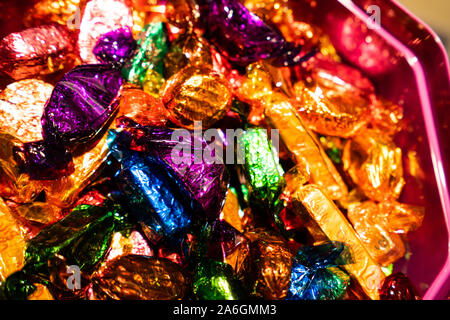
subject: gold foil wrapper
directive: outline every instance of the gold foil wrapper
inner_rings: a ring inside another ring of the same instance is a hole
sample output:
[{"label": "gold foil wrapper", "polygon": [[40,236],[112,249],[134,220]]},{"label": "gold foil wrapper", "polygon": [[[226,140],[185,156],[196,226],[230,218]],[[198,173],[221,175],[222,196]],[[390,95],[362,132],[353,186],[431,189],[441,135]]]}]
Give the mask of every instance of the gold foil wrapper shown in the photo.
[{"label": "gold foil wrapper", "polygon": [[78,40],[78,45],[81,59],[85,63],[92,64],[99,63],[92,51],[100,37],[109,31],[125,27],[133,28],[133,21],[131,8],[126,5],[125,0],[91,0],[86,5],[84,13],[81,20],[79,35]]},{"label": "gold foil wrapper", "polygon": [[371,123],[374,128],[390,136],[393,136],[405,128],[403,120],[403,108],[397,104],[382,98],[378,98],[374,100],[371,106]]},{"label": "gold foil wrapper", "polygon": [[93,289],[95,299],[132,300],[178,300],[184,298],[188,289],[187,280],[180,266],[169,260],[161,258],[148,257],[139,255],[125,255],[109,261],[105,269],[93,278]]},{"label": "gold foil wrapper", "polygon": [[34,202],[22,204],[18,204],[11,202],[7,202],[8,207],[19,217],[31,223],[43,225],[49,225],[54,223],[60,220],[63,216],[61,208],[58,207],[45,202],[34,201]]},{"label": "gold foil wrapper", "polygon": [[5,280],[8,276],[22,268],[24,264],[24,257],[26,242],[22,231],[11,214],[9,209],[0,197],[0,282]]},{"label": "gold foil wrapper", "polygon": [[179,28],[186,29],[192,29],[196,20],[200,17],[199,6],[192,0],[167,0],[165,7],[165,15],[168,21]]},{"label": "gold foil wrapper", "polygon": [[28,27],[32,27],[49,23],[54,22],[62,25],[66,25],[69,29],[74,30],[78,27],[81,17],[81,13],[86,4],[87,0],[38,0],[35,4],[26,11],[24,17],[24,24]]},{"label": "gold foil wrapper", "polygon": [[307,183],[310,179],[310,174],[307,167],[304,163],[299,163],[284,174],[284,178],[286,182],[286,185],[282,193],[288,198],[301,186]]},{"label": "gold foil wrapper", "polygon": [[9,84],[0,94],[0,131],[4,132],[16,137],[25,143],[43,139],[42,138],[41,118],[44,111],[45,104],[50,97],[53,89],[52,85],[36,79],[27,79]]},{"label": "gold foil wrapper", "polygon": [[235,193],[234,193],[229,189],[226,197],[224,206],[220,214],[219,219],[225,221],[238,231],[242,233],[250,227],[252,219],[250,210],[242,210],[239,205],[238,198]]},{"label": "gold foil wrapper", "polygon": [[305,124],[312,130],[325,135],[336,136],[347,138],[356,134],[359,130],[367,125],[370,109],[369,110],[370,101],[359,95],[353,95],[349,93],[341,93],[332,89],[325,88],[318,86],[307,87],[300,82],[293,86],[296,98],[295,108]]},{"label": "gold foil wrapper", "polygon": [[131,87],[125,87],[122,91],[119,103],[119,111],[117,117],[124,116],[128,117],[140,124],[146,126],[146,125],[155,126],[164,126],[167,121],[167,113],[160,99],[156,98],[144,91],[130,86]]},{"label": "gold foil wrapper", "polygon": [[344,148],[343,157],[344,168],[349,174],[352,179],[370,199],[378,201],[389,200],[394,200],[399,197],[405,183],[403,176],[402,152],[388,136],[383,135],[383,133],[372,129],[368,129],[362,131],[352,139],[348,141]]},{"label": "gold foil wrapper", "polygon": [[109,252],[105,260],[105,263],[116,258],[117,257],[132,254],[148,256],[154,256],[154,252],[149,246],[147,242],[144,238],[138,231],[133,231],[127,236],[117,231],[113,236],[112,242],[110,246]]},{"label": "gold foil wrapper", "polygon": [[202,121],[203,128],[207,128],[224,116],[230,107],[232,96],[229,86],[226,80],[206,66],[200,65],[189,65],[167,80],[161,91],[162,100],[169,114],[169,119],[175,124],[188,129],[193,129],[195,121]]},{"label": "gold foil wrapper", "polygon": [[274,300],[285,299],[290,283],[293,254],[289,249],[286,243],[282,237],[269,231],[260,229],[255,229],[244,234],[251,241],[250,248],[251,258],[253,263],[249,277],[254,277],[253,293],[262,298],[268,300]]},{"label": "gold foil wrapper", "polygon": [[292,205],[296,213],[308,229],[316,241],[336,241],[344,243],[348,248],[352,258],[346,257],[347,263],[344,267],[359,283],[364,291],[371,299],[378,300],[379,296],[378,290],[381,286],[384,275],[380,266],[373,259],[351,225],[334,203],[317,185],[307,185],[299,188],[292,198]]},{"label": "gold foil wrapper", "polygon": [[321,186],[332,199],[339,199],[345,196],[348,192],[347,187],[336,169],[317,139],[303,124],[300,118],[294,110],[289,100],[283,95],[279,93],[275,93],[266,97],[264,101],[266,107],[265,112],[266,118],[271,127],[279,130],[280,137],[287,148],[293,155],[296,163],[305,163],[310,173],[311,181]]}]

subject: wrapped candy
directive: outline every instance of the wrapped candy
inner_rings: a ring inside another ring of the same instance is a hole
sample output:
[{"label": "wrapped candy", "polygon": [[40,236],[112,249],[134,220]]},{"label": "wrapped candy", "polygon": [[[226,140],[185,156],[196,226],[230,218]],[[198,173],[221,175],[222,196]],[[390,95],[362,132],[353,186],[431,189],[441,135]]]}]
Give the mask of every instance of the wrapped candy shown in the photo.
[{"label": "wrapped candy", "polygon": [[0,199],[0,230],[2,230],[0,238],[0,282],[3,282],[8,276],[22,268],[24,264],[24,259],[26,240],[21,229],[11,214],[11,212],[2,199]]},{"label": "wrapped candy", "polygon": [[170,23],[180,28],[192,29],[197,21],[200,15],[199,9],[194,0],[167,0],[165,7],[165,16]]},{"label": "wrapped candy", "polygon": [[163,163],[158,159],[153,156],[126,149],[120,143],[121,137],[114,131],[110,131],[109,142],[108,142],[111,153],[121,164],[117,177],[121,184],[122,191],[126,197],[132,212],[136,215],[138,220],[146,224],[162,236],[171,237],[177,237],[188,228],[192,220],[192,216],[197,209],[198,205],[195,200],[191,199],[189,193],[175,177],[173,172],[167,170]]},{"label": "wrapped candy", "polygon": [[277,199],[285,183],[283,176],[284,172],[272,147],[271,143],[268,139],[266,130],[261,128],[250,128],[238,137],[238,141],[239,147],[243,149],[244,156],[243,161],[246,175],[252,188],[252,192],[257,199],[264,201],[272,208],[273,202]]},{"label": "wrapped candy", "polygon": [[243,289],[233,272],[232,267],[228,264],[209,259],[205,259],[196,268],[193,279],[193,291],[199,300],[238,300],[243,294]]},{"label": "wrapped candy", "polygon": [[267,120],[272,127],[278,129],[282,140],[286,147],[293,155],[297,163],[306,163],[309,170],[312,182],[317,184],[323,188],[332,199],[338,199],[344,197],[348,192],[345,184],[334,166],[317,140],[309,130],[305,128],[302,122],[293,109],[292,105],[286,97],[279,93],[275,93],[267,97],[265,102],[266,106],[265,113]]},{"label": "wrapped candy", "polygon": [[[153,23],[147,25],[141,32],[137,41],[137,47],[136,52],[133,57],[125,64],[121,71],[123,76],[128,82],[140,85],[149,81],[147,74],[148,70],[153,70],[155,73],[156,79],[162,79],[163,69],[163,59],[168,50],[167,43],[167,37],[165,31],[164,23]],[[156,86],[154,91],[150,92],[157,93],[160,86]]]},{"label": "wrapped candy", "polygon": [[35,179],[54,179],[62,173],[68,175],[72,169],[67,167],[73,157],[67,149],[75,144],[90,142],[95,138],[114,113],[118,105],[115,100],[121,87],[122,81],[118,72],[105,65],[86,65],[77,67],[65,75],[56,85],[48,102],[45,107],[42,122],[43,141],[25,143],[22,147],[14,149],[15,158],[22,170],[30,175]]},{"label": "wrapped candy", "polygon": [[293,254],[289,249],[286,242],[282,236],[267,230],[255,229],[244,234],[250,241],[250,253],[252,265],[248,275],[251,289],[253,294],[259,297],[270,300],[277,299],[284,299],[288,292],[290,282]]},{"label": "wrapped candy", "polygon": [[295,211],[302,220],[316,241],[334,241],[343,242],[349,249],[351,257],[347,255],[342,257],[348,262],[344,266],[348,273],[354,277],[359,283],[364,291],[370,298],[375,300],[379,299],[379,295],[378,291],[384,276],[380,266],[374,261],[350,224],[345,217],[336,206],[318,186],[314,185],[307,185],[299,188],[297,192],[292,196],[292,204]]},{"label": "wrapped candy", "polygon": [[54,22],[63,25],[67,25],[71,30],[76,29],[77,25],[81,17],[80,15],[86,4],[87,0],[37,0],[31,8],[28,9],[24,16],[24,23],[27,27],[31,27],[51,22]]},{"label": "wrapped candy", "polygon": [[212,65],[213,63],[210,45],[202,38],[197,36],[193,33],[181,35],[179,38],[172,42],[168,52],[164,59],[164,74],[167,79],[189,64]]},{"label": "wrapped candy", "polygon": [[303,246],[297,253],[293,262],[290,287],[286,299],[289,300],[331,300],[340,299],[344,294],[350,282],[350,277],[344,272],[336,267],[345,262],[340,257],[346,246],[341,243],[329,243],[318,246],[312,247]]},{"label": "wrapped candy", "polygon": [[99,62],[108,63],[120,65],[123,65],[136,48],[136,41],[134,40],[129,27],[126,27],[115,30],[106,33],[100,37],[93,49],[93,53]]},{"label": "wrapped candy", "polygon": [[402,190],[405,183],[403,176],[402,154],[402,150],[396,146],[394,142],[389,138],[380,132],[373,129],[367,129],[360,133],[352,139],[347,142],[344,148],[343,157],[344,168],[349,174],[352,179],[370,199],[378,201],[389,200],[394,200],[398,198]]},{"label": "wrapped candy", "polygon": [[170,121],[184,128],[193,129],[195,121],[201,121],[204,128],[209,128],[212,124],[221,119],[230,108],[232,96],[227,81],[207,66],[203,65],[188,65],[170,78],[166,82],[161,91],[162,100],[168,112]]},{"label": "wrapped candy", "polygon": [[220,214],[219,219],[226,222],[231,226],[238,231],[242,233],[247,227],[249,223],[248,215],[247,217],[244,212],[240,209],[238,197],[236,195],[231,189],[228,189],[224,206]]},{"label": "wrapped candy", "polygon": [[86,5],[81,21],[80,30],[78,37],[78,45],[81,59],[84,63],[93,64],[98,63],[98,62],[93,52],[93,49],[102,35],[110,31],[126,27],[132,27],[133,23],[131,9],[126,5],[124,0],[90,0]]},{"label": "wrapped candy", "polygon": [[154,97],[150,94],[138,88],[130,87],[124,87],[119,102],[119,111],[117,117],[124,116],[130,118],[134,121],[144,126],[164,126],[167,121],[166,111],[160,99]]},{"label": "wrapped candy", "polygon": [[348,210],[348,217],[372,258],[378,263],[384,266],[387,266],[405,255],[405,247],[401,238],[397,233],[405,233],[416,229],[421,223],[424,215],[423,208],[398,203],[394,201],[390,202],[384,202],[377,204],[371,201],[367,201],[362,203],[350,203]]},{"label": "wrapped candy", "polygon": [[43,113],[46,102],[50,98],[53,88],[53,86],[40,80],[34,79],[27,79],[9,84],[0,94],[0,130],[17,138],[23,142],[29,142],[42,139],[40,120]]},{"label": "wrapped candy", "polygon": [[0,70],[15,80],[19,80],[27,78],[32,78],[41,75],[51,74],[64,69],[68,70],[73,66],[76,53],[73,37],[71,33],[66,26],[51,24],[27,29],[23,31],[10,34],[2,39],[0,43]]},{"label": "wrapped candy", "polygon": [[416,289],[409,279],[402,273],[398,272],[393,274],[392,274],[384,279],[382,287],[380,290],[380,296],[381,300],[422,300]]},{"label": "wrapped candy", "polygon": [[346,138],[355,135],[359,130],[367,125],[370,101],[358,95],[352,95],[349,93],[341,93],[332,89],[323,88],[319,86],[307,87],[302,83],[297,83],[294,87],[297,103],[293,104],[305,124],[313,131],[326,135],[337,136]]},{"label": "wrapped candy", "polygon": [[188,281],[181,267],[174,263],[166,259],[131,254],[116,258],[108,262],[103,270],[95,275],[92,282],[93,286],[94,299],[107,300],[176,300],[182,299],[187,295],[188,287]]},{"label": "wrapped candy", "polygon": [[148,244],[145,238],[141,234],[139,231],[133,230],[129,235],[125,235],[120,232],[114,233],[108,254],[107,255],[105,261],[107,263],[112,260],[119,256],[132,255],[154,256],[155,255],[152,249]]},{"label": "wrapped candy", "polygon": [[[217,218],[224,204],[228,182],[228,175],[223,161],[211,162],[206,161],[204,156],[209,150],[205,140],[187,131],[179,132],[164,128],[148,127],[143,127],[135,129],[126,129],[119,133],[119,143],[125,147],[137,151],[142,152],[142,156],[149,155],[157,158],[166,169],[173,174],[177,184],[181,184],[182,188],[188,191],[192,196],[201,206],[209,219],[213,220]],[[181,143],[177,134],[182,133],[183,140]],[[130,130],[133,135],[129,135],[126,130]],[[182,150],[182,155],[177,154],[176,152]]]},{"label": "wrapped candy", "polygon": [[244,5],[236,0],[223,0],[219,2],[208,0],[197,1],[200,7],[201,18],[199,22],[203,28],[207,39],[216,46],[222,55],[232,62],[242,66],[262,59],[275,58],[279,58],[278,63],[282,65],[288,65],[302,62],[302,59],[298,56],[301,48],[291,43],[287,42],[279,31],[271,27],[255,15],[250,13]]},{"label": "wrapped candy", "polygon": [[34,284],[36,287],[36,291],[31,294],[28,298],[28,300],[54,300],[53,296],[52,295],[46,286],[36,283],[38,284]]},{"label": "wrapped candy", "polygon": [[371,105],[371,123],[374,128],[390,136],[393,136],[405,128],[403,120],[403,109],[400,105],[396,104],[391,101],[381,98],[376,98]]}]

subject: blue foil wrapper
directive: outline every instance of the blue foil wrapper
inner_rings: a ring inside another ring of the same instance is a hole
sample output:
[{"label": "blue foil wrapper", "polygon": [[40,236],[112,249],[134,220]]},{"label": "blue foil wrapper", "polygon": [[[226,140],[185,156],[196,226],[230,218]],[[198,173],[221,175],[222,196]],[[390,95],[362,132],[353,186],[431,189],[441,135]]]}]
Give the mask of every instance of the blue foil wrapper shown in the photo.
[{"label": "blue foil wrapper", "polygon": [[302,247],[294,258],[291,273],[291,283],[286,298],[288,300],[334,300],[342,297],[350,283],[350,276],[336,266],[349,263],[348,259],[344,258],[348,252],[343,243],[334,242],[332,243],[312,247],[308,246]]}]

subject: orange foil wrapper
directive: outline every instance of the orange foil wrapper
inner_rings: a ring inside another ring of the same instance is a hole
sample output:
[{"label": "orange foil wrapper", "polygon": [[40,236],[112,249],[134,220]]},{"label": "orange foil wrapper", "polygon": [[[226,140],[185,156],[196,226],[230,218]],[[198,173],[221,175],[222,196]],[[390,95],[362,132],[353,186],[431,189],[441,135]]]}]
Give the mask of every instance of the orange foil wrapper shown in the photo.
[{"label": "orange foil wrapper", "polygon": [[34,79],[26,79],[8,85],[4,91],[0,92],[0,131],[7,133],[18,138],[23,142],[29,142],[42,140],[42,134],[41,119],[45,105],[53,90],[53,86],[40,80]]},{"label": "orange foil wrapper", "polygon": [[372,129],[368,129],[362,131],[352,139],[346,143],[342,157],[344,168],[349,174],[352,179],[370,199],[378,201],[389,200],[394,200],[399,197],[405,183],[403,176],[402,152],[388,136],[383,135],[383,133]]},{"label": "orange foil wrapper", "polygon": [[260,229],[256,229],[244,234],[250,241],[250,255],[253,262],[248,276],[254,281],[253,289],[253,293],[262,298],[268,300],[277,300],[285,298],[290,284],[291,273],[293,254],[289,249],[287,244],[282,237],[269,231]]},{"label": "orange foil wrapper", "polygon": [[105,261],[107,262],[119,256],[131,254],[141,255],[148,256],[154,256],[154,252],[149,246],[147,242],[144,238],[138,231],[133,231],[127,236],[119,232],[116,232],[113,237],[112,242],[110,246],[110,250],[107,256]]},{"label": "orange foil wrapper", "polygon": [[41,284],[33,284],[36,286],[36,290],[26,299],[30,300],[54,300],[54,299],[47,287]]},{"label": "orange foil wrapper", "polygon": [[207,128],[223,117],[230,108],[232,97],[228,82],[223,78],[208,67],[203,65],[189,65],[167,80],[161,91],[162,100],[169,114],[169,119],[175,124],[188,129],[194,129],[194,121],[202,121],[203,128]]},{"label": "orange foil wrapper", "polygon": [[51,24],[27,29],[23,31],[7,35],[0,43],[0,71],[1,71],[16,80],[51,74],[61,70],[68,70],[73,66],[76,59],[75,43],[72,32],[65,26],[57,24]]},{"label": "orange foil wrapper", "polygon": [[11,214],[9,209],[0,197],[0,282],[4,281],[8,276],[22,268],[24,264],[24,256],[26,243],[22,231]]},{"label": "orange foil wrapper", "polygon": [[89,64],[99,63],[92,51],[98,40],[101,36],[109,31],[125,27],[133,28],[133,21],[131,8],[126,5],[125,1],[117,0],[91,0],[86,5],[84,13],[81,21],[78,42],[80,56],[83,62]]},{"label": "orange foil wrapper", "polygon": [[298,113],[302,118],[303,122],[312,130],[321,134],[347,138],[353,136],[359,130],[367,125],[370,109],[370,101],[359,95],[353,95],[348,92],[342,93],[338,91],[318,86],[306,87],[301,81],[294,86],[296,101],[294,105]]},{"label": "orange foil wrapper", "polygon": [[292,198],[292,205],[296,213],[302,220],[316,241],[336,241],[344,243],[349,250],[351,257],[346,257],[347,264],[343,266],[359,283],[364,291],[371,299],[378,300],[379,296],[378,290],[381,286],[384,275],[379,265],[374,261],[355,231],[352,226],[330,198],[317,185],[307,185],[299,188]]},{"label": "orange foil wrapper", "polygon": [[286,147],[294,156],[295,162],[306,164],[311,177],[311,181],[321,186],[332,199],[339,199],[347,195],[348,192],[347,187],[338,172],[315,136],[303,124],[300,118],[293,109],[292,105],[287,97],[279,93],[275,93],[265,98],[265,112],[266,118],[271,127],[278,129],[281,139]]},{"label": "orange foil wrapper", "polygon": [[393,136],[397,133],[406,128],[403,120],[403,108],[400,106],[392,102],[385,99],[379,98],[374,98],[371,107],[371,123],[374,128],[390,136]]},{"label": "orange foil wrapper", "polygon": [[132,119],[138,123],[145,126],[147,125],[154,126],[164,126],[167,121],[167,113],[160,99],[156,98],[140,89],[131,87],[125,87],[122,91],[119,103],[119,111],[117,117],[124,116]]}]

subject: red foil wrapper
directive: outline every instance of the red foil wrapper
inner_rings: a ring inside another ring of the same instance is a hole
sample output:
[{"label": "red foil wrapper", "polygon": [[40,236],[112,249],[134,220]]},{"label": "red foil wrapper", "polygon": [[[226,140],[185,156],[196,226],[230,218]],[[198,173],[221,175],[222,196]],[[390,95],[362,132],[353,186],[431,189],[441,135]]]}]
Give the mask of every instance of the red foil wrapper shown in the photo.
[{"label": "red foil wrapper", "polygon": [[30,28],[23,31],[7,35],[0,43],[0,71],[8,75],[12,78],[16,80],[51,74],[64,69],[69,69],[73,64],[76,58],[76,54],[73,35],[65,26],[53,24],[34,28]]}]

